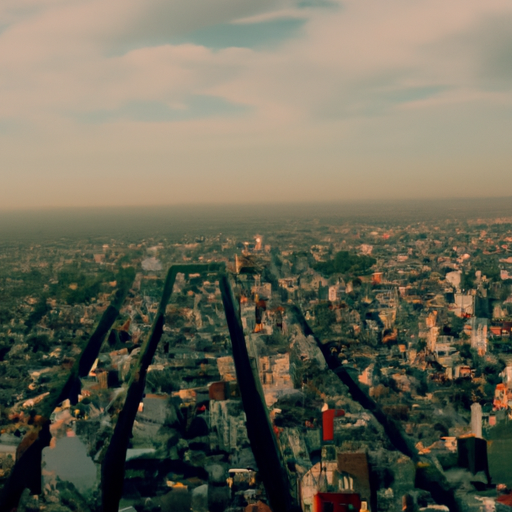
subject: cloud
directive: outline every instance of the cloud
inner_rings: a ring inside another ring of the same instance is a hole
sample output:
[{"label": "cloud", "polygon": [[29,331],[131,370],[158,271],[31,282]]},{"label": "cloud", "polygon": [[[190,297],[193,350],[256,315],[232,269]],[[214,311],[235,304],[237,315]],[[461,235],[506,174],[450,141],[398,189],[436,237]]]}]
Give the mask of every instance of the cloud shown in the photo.
[{"label": "cloud", "polygon": [[[217,94],[226,101],[254,106],[274,118],[270,111],[288,112],[290,118],[339,117],[379,114],[384,107],[425,99],[417,91],[429,91],[428,96],[441,95],[455,88],[502,88],[509,80],[510,38],[507,33],[509,8],[505,2],[496,0],[484,3],[474,1],[446,3],[437,0],[427,3],[412,3],[402,0],[380,3],[363,0],[343,2],[338,10],[313,9],[288,2],[273,0],[255,3],[248,0],[233,3],[227,0],[178,2],[118,0],[106,3],[95,0],[70,4],[56,0],[44,2],[45,10],[32,1],[26,0],[20,5],[34,13],[15,23],[0,36],[0,67],[3,71],[1,109],[4,116],[33,115],[40,111],[46,115],[65,115],[66,109],[110,109],[130,101],[183,102],[186,94]],[[279,47],[268,46],[274,39],[282,41]],[[246,47],[248,51],[236,51],[230,47]]]},{"label": "cloud", "polygon": [[175,103],[171,105],[157,101],[130,101],[115,109],[107,109],[77,113],[74,117],[78,120],[87,123],[98,123],[127,121],[138,122],[176,122],[185,120],[204,119],[219,116],[225,117],[242,115],[248,112],[247,107],[230,103],[221,98],[197,95],[187,98],[186,103]]},{"label": "cloud", "polygon": [[[414,3],[403,1],[381,3],[360,0],[344,2],[343,9],[337,12],[317,12],[309,18],[304,30],[304,37],[291,41],[277,52],[257,54],[238,83],[226,84],[226,89],[241,101],[248,101],[250,97],[261,104],[287,106],[306,118],[330,114],[328,118],[361,115],[380,115],[383,107],[395,108],[402,103],[424,102],[424,95],[452,97],[449,91],[458,90],[467,98],[475,97],[479,91],[481,100],[487,97],[482,82],[475,78],[475,71],[485,62],[488,67],[496,60],[495,72],[507,75],[509,67],[501,68],[508,60],[508,35],[501,34],[494,38],[495,44],[491,49],[480,27],[483,19],[493,19],[497,22],[512,9],[504,2],[442,2]],[[487,80],[494,81],[492,73],[486,73]],[[461,40],[471,40],[471,44],[461,44]]]},{"label": "cloud", "polygon": [[237,25],[247,25],[263,23],[278,20],[295,20],[293,19],[303,20],[308,19],[309,15],[307,11],[303,11],[298,9],[281,9],[283,10],[278,10],[266,12],[257,15],[236,19],[230,23]]},{"label": "cloud", "polygon": [[[425,178],[426,169],[443,182],[459,187],[464,170],[476,180],[476,163],[492,162],[496,171],[486,173],[489,189],[512,185],[512,180],[503,171],[510,162],[506,135],[510,132],[512,39],[508,28],[512,19],[512,4],[504,0],[432,0],[428,2],[355,0],[325,2],[322,8],[290,0],[187,0],[110,0],[81,0],[71,3],[61,0],[6,0],[0,7],[0,129],[4,169],[14,190],[23,190],[22,181],[33,183],[32,202],[43,189],[49,202],[63,188],[69,201],[92,197],[91,175],[114,186],[123,173],[124,201],[146,202],[155,188],[133,186],[131,179],[143,167],[150,182],[163,183],[159,195],[173,181],[178,198],[188,197],[188,181],[193,177],[203,184],[193,192],[204,198],[227,182],[232,194],[241,194],[254,174],[270,181],[277,200],[289,191],[294,198],[342,194],[405,194],[415,188],[435,195],[436,187]],[[16,193],[0,197],[11,203]]]},{"label": "cloud", "polygon": [[144,5],[142,9],[125,24],[123,28],[115,33],[109,33],[107,39],[112,46],[110,50],[118,53],[138,47],[153,46],[169,43],[190,42],[190,35],[198,37],[204,32],[216,27],[225,26],[237,18],[257,15],[276,8],[284,4],[283,0],[263,0],[256,2],[249,0],[240,0],[236,2],[229,0],[190,0],[183,2],[176,0],[150,0],[142,4],[137,2],[138,6]]},{"label": "cloud", "polygon": [[296,17],[290,17],[288,18],[275,18],[266,20],[262,20],[256,23],[236,23],[222,24],[208,27],[188,34],[175,39],[174,42],[179,44],[184,41],[190,44],[194,44],[208,47],[214,49],[233,47],[243,47],[255,49],[273,49],[282,42],[299,36],[302,28],[306,21],[304,18]]},{"label": "cloud", "polygon": [[450,37],[446,41],[442,41],[443,46],[453,54],[461,53],[464,49],[473,56],[472,72],[468,79],[484,90],[509,90],[512,86],[512,33],[510,29],[512,22],[512,7],[500,13],[487,14],[475,22],[473,26],[468,30]]}]

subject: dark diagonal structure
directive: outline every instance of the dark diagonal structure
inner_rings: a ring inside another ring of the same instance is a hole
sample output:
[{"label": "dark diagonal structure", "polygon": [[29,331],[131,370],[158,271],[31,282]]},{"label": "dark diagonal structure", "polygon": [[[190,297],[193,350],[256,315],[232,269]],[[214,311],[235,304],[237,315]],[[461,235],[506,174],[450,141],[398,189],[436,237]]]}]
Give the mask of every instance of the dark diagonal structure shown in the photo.
[{"label": "dark diagonal structure", "polygon": [[118,316],[134,278],[134,272],[132,272],[127,280],[121,283],[110,304],[104,312],[98,324],[62,386],[54,389],[37,407],[38,422],[24,437],[17,451],[16,462],[9,478],[0,494],[0,512],[9,512],[15,509],[25,488],[29,488],[32,494],[40,494],[42,481],[41,466],[43,449],[49,446],[51,438],[50,429],[50,415],[61,402],[68,398],[73,403],[77,403],[80,386],[80,378],[88,374],[101,349],[102,344]]},{"label": "dark diagonal structure", "polygon": [[[169,302],[178,273],[208,275],[217,275],[232,346],[232,350],[238,384],[245,413],[248,438],[273,512],[290,512],[296,508],[290,493],[288,478],[269,417],[258,376],[251,366],[237,304],[224,263],[205,264],[172,265],[167,274],[159,306],[149,336],[142,345],[138,360],[131,373],[124,406],[119,414],[114,431],[102,462],[101,473],[101,512],[118,512],[119,503],[123,493],[126,455],[135,418],[144,393],[147,372],[163,333],[166,308]],[[102,343],[118,315],[127,293],[124,289],[116,298],[105,312],[91,338],[64,385],[51,399],[45,401],[43,421],[24,453],[18,458],[10,479],[0,496],[0,512],[9,512],[15,508],[24,489],[28,487],[34,493],[41,493],[41,456],[43,448],[48,446],[51,437],[49,430],[51,412],[62,400],[69,398],[76,403],[80,382],[79,378],[88,374],[101,348]]]},{"label": "dark diagonal structure", "polygon": [[130,437],[138,406],[143,397],[146,375],[163,332],[165,310],[170,299],[177,274],[214,274],[218,276],[220,289],[231,341],[237,379],[246,416],[248,436],[271,507],[276,512],[292,510],[293,505],[289,490],[288,480],[260,388],[258,378],[252,370],[238,310],[224,264],[220,263],[207,264],[177,265],[170,267],[167,275],[159,307],[149,337],[144,344],[130,380],[125,405],[119,416],[113,435],[102,465],[102,512],[117,512],[123,489],[125,459]]}]

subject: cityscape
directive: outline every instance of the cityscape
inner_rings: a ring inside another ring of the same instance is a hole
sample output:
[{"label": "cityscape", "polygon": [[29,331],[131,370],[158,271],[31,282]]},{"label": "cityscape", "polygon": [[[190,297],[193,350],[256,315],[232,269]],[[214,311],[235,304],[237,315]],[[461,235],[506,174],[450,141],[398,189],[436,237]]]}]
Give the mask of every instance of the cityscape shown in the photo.
[{"label": "cityscape", "polygon": [[512,0],[0,0],[0,512],[512,512]]},{"label": "cityscape", "polygon": [[453,209],[448,201],[429,216],[426,206],[353,206],[353,217],[328,207],[277,214],[270,208],[262,215],[207,223],[199,220],[176,234],[164,228],[166,211],[161,212],[160,234],[145,238],[126,225],[117,237],[78,232],[58,237],[5,238],[2,244],[0,363],[1,384],[0,449],[1,509],[27,511],[260,511],[277,510],[328,511],[507,510],[512,504],[512,421],[512,211],[489,199]]}]

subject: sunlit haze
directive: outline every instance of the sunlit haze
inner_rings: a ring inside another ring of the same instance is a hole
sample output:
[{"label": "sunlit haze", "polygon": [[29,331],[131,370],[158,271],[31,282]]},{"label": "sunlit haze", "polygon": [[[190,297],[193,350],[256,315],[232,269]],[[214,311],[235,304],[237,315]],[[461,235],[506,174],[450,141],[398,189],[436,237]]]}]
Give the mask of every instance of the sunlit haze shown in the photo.
[{"label": "sunlit haze", "polygon": [[505,196],[512,188],[510,137],[512,126],[512,3],[505,0],[432,0],[428,1],[226,0],[3,0],[0,5],[0,204],[2,209],[201,203],[247,203]]}]

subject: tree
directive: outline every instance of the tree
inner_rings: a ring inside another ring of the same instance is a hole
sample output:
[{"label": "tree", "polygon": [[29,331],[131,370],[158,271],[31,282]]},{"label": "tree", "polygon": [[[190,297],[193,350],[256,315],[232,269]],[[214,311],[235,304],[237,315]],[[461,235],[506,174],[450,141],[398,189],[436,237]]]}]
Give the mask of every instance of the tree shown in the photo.
[{"label": "tree", "polygon": [[459,353],[462,358],[467,360],[472,359],[471,347],[469,344],[465,343],[460,347]]},{"label": "tree", "polygon": [[460,318],[454,314],[450,312],[448,314],[448,325],[450,332],[450,334],[458,337],[463,330],[463,329],[465,325],[465,320],[462,318]]},{"label": "tree", "polygon": [[27,342],[33,353],[41,352],[44,353],[48,352],[50,348],[50,342],[48,336],[44,335],[38,336],[33,336],[27,339]]},{"label": "tree", "polygon": [[25,324],[27,333],[43,318],[50,309],[46,302],[46,297],[42,297],[39,302],[35,305],[34,309],[29,316]]},{"label": "tree", "polygon": [[330,326],[336,322],[336,316],[334,312],[327,303],[322,303],[315,306],[314,311],[315,316],[316,320],[316,325],[322,330],[328,330]]},{"label": "tree", "polygon": [[453,392],[450,400],[455,408],[464,409],[469,411],[472,404],[481,397],[478,389],[478,385],[467,379],[462,379],[460,378],[453,381]]},{"label": "tree", "polygon": [[327,276],[337,273],[365,274],[377,262],[374,258],[364,255],[359,256],[354,254],[351,254],[347,251],[341,251],[336,254],[334,258],[326,262],[321,262],[315,265],[315,269]]},{"label": "tree", "polygon": [[159,392],[170,393],[173,391],[179,390],[180,386],[176,379],[176,373],[172,368],[168,368],[161,371],[152,371],[147,373],[146,381],[146,385],[148,389],[151,393]]},{"label": "tree", "polygon": [[274,330],[272,334],[267,337],[266,341],[268,345],[277,346],[283,346],[287,345],[287,341],[286,337],[282,334],[282,332],[276,329],[277,330]]}]

